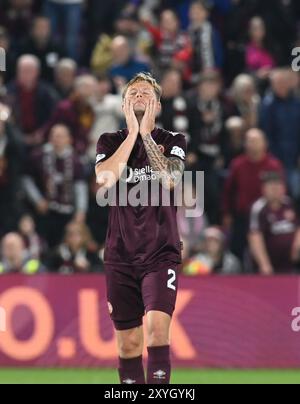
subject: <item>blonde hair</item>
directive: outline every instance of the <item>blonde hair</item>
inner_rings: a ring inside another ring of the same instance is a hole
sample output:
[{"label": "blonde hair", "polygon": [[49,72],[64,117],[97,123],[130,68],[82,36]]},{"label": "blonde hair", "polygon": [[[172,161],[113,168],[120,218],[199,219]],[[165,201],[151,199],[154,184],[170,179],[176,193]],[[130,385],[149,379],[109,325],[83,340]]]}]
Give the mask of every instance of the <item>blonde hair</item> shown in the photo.
[{"label": "blonde hair", "polygon": [[124,99],[129,88],[130,87],[136,83],[141,82],[146,82],[150,84],[153,88],[155,92],[157,98],[159,101],[162,95],[162,89],[161,87],[153,76],[149,73],[146,73],[142,72],[140,73],[139,73],[129,81],[123,90],[123,95],[122,93],[123,99]]}]

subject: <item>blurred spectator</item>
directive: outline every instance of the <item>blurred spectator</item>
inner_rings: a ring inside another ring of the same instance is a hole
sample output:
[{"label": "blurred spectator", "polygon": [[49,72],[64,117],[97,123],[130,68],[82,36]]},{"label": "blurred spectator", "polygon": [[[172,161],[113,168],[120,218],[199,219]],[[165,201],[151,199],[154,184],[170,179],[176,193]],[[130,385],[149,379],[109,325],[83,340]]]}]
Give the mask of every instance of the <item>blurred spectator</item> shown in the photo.
[{"label": "blurred spectator", "polygon": [[0,270],[0,274],[13,273],[20,273],[24,274],[33,275],[44,270],[44,269],[38,259],[33,259],[29,256],[22,238],[19,234],[15,233],[8,233],[3,239],[1,245],[1,255]]},{"label": "blurred spectator", "polygon": [[221,96],[222,85],[219,74],[215,72],[208,72],[201,75],[200,82],[196,91],[191,93],[189,99],[189,121],[190,125],[189,130],[191,137],[187,162],[192,168],[205,172],[205,178],[206,212],[211,223],[216,224],[219,222],[219,198],[220,190],[218,174],[219,162],[221,158],[221,148],[224,132],[224,121],[227,116],[229,108],[226,100]]},{"label": "blurred spectator", "polygon": [[55,125],[50,132],[50,142],[33,153],[29,162],[28,173],[24,180],[24,186],[27,196],[34,206],[39,216],[39,222],[43,224],[40,233],[47,241],[50,247],[56,246],[61,240],[65,225],[73,218],[79,222],[84,222],[88,205],[88,191],[83,168],[76,153],[71,145],[71,135],[69,129],[63,125]]},{"label": "blurred spectator", "polygon": [[260,126],[266,132],[271,151],[275,156],[281,160],[287,172],[289,185],[293,197],[300,198],[300,112],[300,99],[296,96],[293,93],[290,71],[287,69],[277,69],[271,75],[271,80],[272,90],[263,100],[260,112]]},{"label": "blurred spectator", "polygon": [[275,273],[284,273],[286,274],[295,272],[295,267],[300,261],[300,224],[299,219],[291,201],[286,194],[286,188],[281,174],[269,172],[264,176],[263,197],[253,205],[251,214],[249,239],[250,249],[259,269],[259,272],[264,275],[271,275]]},{"label": "blurred spectator", "polygon": [[144,19],[142,21],[147,30],[149,31],[152,36],[155,46],[156,56],[158,63],[159,68],[163,70],[171,67],[171,63],[176,54],[188,46],[189,46],[189,39],[186,33],[180,31],[180,27],[178,18],[175,12],[169,9],[162,12],[160,16],[160,23],[159,27],[155,26],[148,20]]},{"label": "blurred spectator", "polygon": [[68,98],[71,94],[74,89],[74,86],[78,67],[75,61],[71,59],[63,58],[56,64],[54,74],[54,86],[56,91],[62,100],[63,99]]},{"label": "blurred spectator", "polygon": [[109,71],[109,74],[115,82],[115,79],[121,78],[127,82],[133,78],[136,74],[143,71],[147,72],[151,69],[147,64],[136,59],[135,55],[131,51],[127,37],[121,36],[117,36],[112,42],[111,46],[112,54],[112,66]]},{"label": "blurred spectator", "polygon": [[76,78],[74,84],[74,89],[69,97],[58,104],[54,112],[45,129],[45,137],[48,138],[49,131],[54,125],[62,123],[70,129],[75,149],[80,155],[86,153],[89,143],[90,132],[93,126],[95,118],[93,108],[96,102],[97,80],[91,75],[83,75]]},{"label": "blurred spectator", "polygon": [[11,106],[14,119],[18,126],[23,132],[25,142],[29,145],[35,145],[42,143],[42,128],[49,118],[54,108],[57,97],[53,89],[44,83],[39,79],[40,71],[40,63],[37,57],[32,55],[23,55],[18,59],[16,80],[8,85],[8,101]]},{"label": "blurred spectator", "polygon": [[192,2],[189,13],[190,21],[190,35],[192,43],[192,71],[197,79],[200,72],[218,68],[219,69],[223,66],[223,52],[221,40],[218,33],[209,21],[210,9],[209,4],[207,0],[196,0]]},{"label": "blurred spectator", "polygon": [[225,124],[226,134],[226,139],[224,139],[222,153],[222,158],[224,159],[223,164],[224,168],[228,169],[233,159],[237,158],[237,157],[243,153],[244,149],[245,137],[246,125],[244,120],[240,117],[236,116],[232,116],[226,120]]},{"label": "blurred spectator", "polygon": [[80,38],[83,4],[84,0],[46,0],[45,5],[45,11],[51,22],[52,28],[52,32],[57,35],[59,39],[59,43],[63,44],[66,52],[67,56],[79,62],[80,52]]},{"label": "blurred spectator", "polygon": [[50,21],[48,18],[41,16],[37,16],[33,21],[31,30],[29,35],[24,41],[20,49],[20,54],[31,54],[36,56],[39,60],[41,64],[41,78],[50,82],[53,80],[53,72],[56,65],[59,59],[63,54],[61,49],[52,39],[51,26]]},{"label": "blurred spectator", "polygon": [[203,251],[191,258],[189,262],[184,267],[183,273],[187,275],[201,275],[222,274],[227,275],[240,274],[242,270],[240,262],[230,251],[226,249],[225,242],[225,238],[221,230],[216,227],[209,227],[204,232]]},{"label": "blurred spectator", "polygon": [[80,224],[75,222],[71,222],[66,227],[64,239],[63,243],[59,246],[55,252],[48,257],[47,262],[47,266],[51,272],[57,272],[63,274],[65,274],[99,272],[103,272],[103,263],[96,251],[91,250],[91,243],[92,241],[89,229],[85,224]]},{"label": "blurred spectator", "polygon": [[224,225],[227,230],[231,230],[231,251],[241,259],[243,259],[244,253],[247,243],[248,220],[251,208],[254,202],[261,197],[261,178],[265,171],[277,171],[284,177],[282,164],[274,157],[268,153],[266,139],[264,133],[258,129],[252,129],[247,132],[245,148],[245,153],[233,160],[230,166],[229,174],[224,187],[223,204],[223,212],[224,216],[223,221]]},{"label": "blurred spectator", "polygon": [[255,73],[259,79],[264,79],[268,78],[271,69],[275,67],[276,62],[272,54],[271,46],[270,46],[265,24],[263,19],[259,17],[253,17],[250,22],[249,32],[250,40],[246,48],[246,66],[249,71]]},{"label": "blurred spectator", "polygon": [[115,29],[115,34],[118,35],[125,36],[127,39],[132,53],[136,52],[136,55],[144,59],[149,57],[147,55],[150,51],[151,45],[152,43],[150,34],[146,30],[142,28],[138,15],[135,9],[130,6],[130,4],[124,8],[117,17],[114,25]]},{"label": "blurred spectator", "polygon": [[112,133],[118,131],[124,118],[122,107],[122,98],[121,94],[111,94],[112,89],[110,80],[106,77],[103,77],[98,80],[97,86],[96,97],[93,109],[94,109],[95,119],[94,124],[89,137],[88,157],[93,166],[93,173],[94,171],[95,151],[100,135],[104,133]]},{"label": "blurred spectator", "polygon": [[15,74],[16,57],[16,53],[13,49],[11,45],[11,38],[8,32],[4,27],[0,26],[0,48],[1,48],[5,51],[6,57],[6,71],[4,72],[0,71],[0,87],[1,85],[2,84],[7,83],[14,78]]},{"label": "blurred spectator", "polygon": [[86,19],[88,34],[88,48],[93,49],[94,45],[101,34],[105,33],[109,36],[115,33],[115,22],[117,17],[127,4],[129,0],[115,0],[105,1],[93,0],[89,0],[88,5],[86,12]]},{"label": "blurred spectator", "polygon": [[36,226],[33,217],[28,214],[26,214],[21,217],[18,227],[19,229],[19,233],[23,238],[26,248],[31,258],[37,259],[41,259],[46,250],[46,246],[45,242],[39,235],[36,230]]},{"label": "blurred spectator", "polygon": [[231,88],[231,92],[236,109],[237,114],[241,116],[244,120],[246,124],[247,129],[249,129],[257,126],[259,117],[259,113],[260,99],[259,95],[256,89],[255,81],[251,75],[245,74],[241,74],[235,78]]},{"label": "blurred spectator", "polygon": [[188,114],[188,110],[187,102],[185,98],[182,94],[182,80],[180,72],[174,69],[168,69],[164,74],[161,81],[162,91],[161,105],[162,105],[161,113],[158,119],[163,128],[170,131],[175,132],[182,133],[187,135],[189,127]]},{"label": "blurred spectator", "polygon": [[13,48],[17,50],[20,43],[24,37],[24,33],[28,32],[30,28],[31,23],[33,16],[33,6],[34,0],[9,0],[1,2],[0,13],[0,25],[4,25],[7,29],[12,38],[13,42]]},{"label": "blurred spectator", "polygon": [[[196,190],[194,186],[185,182],[184,185],[183,202],[183,206],[178,207],[177,218],[178,226],[180,237],[182,241],[183,245],[182,252],[182,257],[183,261],[184,261],[193,255],[199,252],[201,247],[201,241],[204,231],[208,224],[207,218],[202,209],[205,207],[199,207],[201,202],[198,198],[200,196],[196,194]],[[193,217],[187,216],[187,210],[191,210],[191,208],[194,212]]]},{"label": "blurred spectator", "polygon": [[12,231],[16,225],[17,216],[20,210],[19,206],[20,202],[19,192],[20,188],[20,177],[23,169],[24,153],[24,146],[21,135],[10,121],[10,111],[7,106],[0,104],[0,238],[5,232]]}]

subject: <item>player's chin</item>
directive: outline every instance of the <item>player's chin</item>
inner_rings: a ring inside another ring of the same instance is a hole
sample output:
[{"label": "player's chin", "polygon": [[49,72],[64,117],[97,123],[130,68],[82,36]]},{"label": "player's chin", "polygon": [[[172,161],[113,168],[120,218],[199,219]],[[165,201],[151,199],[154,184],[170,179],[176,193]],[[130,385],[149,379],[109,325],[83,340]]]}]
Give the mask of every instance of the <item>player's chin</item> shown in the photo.
[{"label": "player's chin", "polygon": [[134,108],[134,110],[135,114],[136,114],[140,115],[145,113],[146,108],[142,106],[138,106]]}]

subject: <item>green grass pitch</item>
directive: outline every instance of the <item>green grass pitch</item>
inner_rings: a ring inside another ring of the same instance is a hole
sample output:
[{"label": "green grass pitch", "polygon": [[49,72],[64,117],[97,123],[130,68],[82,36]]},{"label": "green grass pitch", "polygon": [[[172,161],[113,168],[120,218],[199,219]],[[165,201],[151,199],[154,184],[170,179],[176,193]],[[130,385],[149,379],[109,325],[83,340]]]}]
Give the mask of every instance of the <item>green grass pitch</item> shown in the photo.
[{"label": "green grass pitch", "polygon": [[[266,384],[300,384],[300,369],[298,370],[282,370],[278,371],[262,370],[247,371],[237,370],[174,370],[172,376],[172,384]],[[95,384],[117,384],[118,380],[116,370],[66,369],[0,369],[0,384]]]}]

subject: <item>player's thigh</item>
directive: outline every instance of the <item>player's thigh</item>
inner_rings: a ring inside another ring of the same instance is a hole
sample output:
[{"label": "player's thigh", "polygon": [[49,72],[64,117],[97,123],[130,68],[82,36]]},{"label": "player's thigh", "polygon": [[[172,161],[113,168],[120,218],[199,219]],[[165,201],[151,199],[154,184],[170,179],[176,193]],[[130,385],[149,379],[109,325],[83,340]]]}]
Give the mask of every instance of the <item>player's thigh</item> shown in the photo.
[{"label": "player's thigh", "polygon": [[114,323],[116,330],[121,331],[127,331],[141,326],[144,313],[144,307],[140,285],[131,272],[131,269],[126,267],[118,267],[106,264],[105,269],[107,292],[107,297],[110,315]]},{"label": "player's thigh", "polygon": [[142,285],[142,294],[146,313],[153,311],[167,313],[171,318],[175,308],[178,286],[178,264],[167,262],[155,265],[149,269],[143,278]]}]

